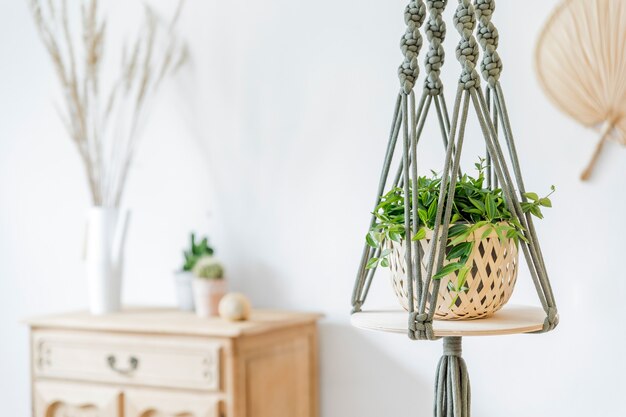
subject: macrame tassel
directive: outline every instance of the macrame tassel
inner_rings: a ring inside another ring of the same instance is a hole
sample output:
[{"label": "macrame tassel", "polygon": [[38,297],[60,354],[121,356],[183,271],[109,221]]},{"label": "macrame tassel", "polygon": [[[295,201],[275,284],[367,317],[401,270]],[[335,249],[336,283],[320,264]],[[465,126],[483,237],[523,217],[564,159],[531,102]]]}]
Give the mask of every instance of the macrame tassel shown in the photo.
[{"label": "macrame tassel", "polygon": [[462,356],[462,341],[461,337],[444,337],[443,342],[444,351],[438,365],[435,384],[435,394],[434,417],[470,417],[470,404],[471,398],[469,376],[465,362]]}]

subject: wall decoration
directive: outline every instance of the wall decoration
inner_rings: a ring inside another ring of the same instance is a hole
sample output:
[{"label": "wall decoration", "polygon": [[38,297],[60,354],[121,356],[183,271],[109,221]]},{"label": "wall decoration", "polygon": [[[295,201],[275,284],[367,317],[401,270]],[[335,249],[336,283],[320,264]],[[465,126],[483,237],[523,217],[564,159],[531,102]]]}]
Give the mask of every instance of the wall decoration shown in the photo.
[{"label": "wall decoration", "polygon": [[86,272],[90,291],[90,307],[92,312],[98,314],[115,311],[120,308],[120,294],[124,244],[129,212],[119,209],[128,176],[150,108],[164,80],[175,73],[187,59],[187,47],[176,33],[176,26],[183,4],[181,0],[170,23],[163,22],[150,7],[145,6],[145,17],[133,42],[124,46],[121,52],[120,67],[115,70],[103,67],[105,54],[114,55],[106,49],[107,21],[100,13],[98,0],[87,0],[75,3],[62,0],[30,0],[29,4],[37,31],[51,59],[61,87],[63,107],[59,111],[64,125],[80,156],[84,167],[93,208],[89,211],[85,247]]},{"label": "wall decoration", "polygon": [[541,85],[546,94],[557,107],[583,125],[599,131],[600,139],[588,165],[581,174],[581,180],[589,180],[605,142],[612,139],[626,146],[626,3],[621,0],[566,0],[559,4],[546,23],[538,40],[536,51],[536,70]]},{"label": "wall decoration", "polygon": [[[542,197],[526,190],[503,89],[499,81],[503,66],[498,52],[499,34],[492,20],[496,5],[494,0],[458,0],[452,23],[461,36],[456,51],[461,71],[450,116],[440,75],[445,59],[443,45],[447,28],[442,16],[448,2],[439,0],[411,0],[404,12],[406,30],[400,43],[404,59],[398,70],[400,85],[374,208],[352,295],[352,324],[358,327],[382,331],[407,333],[412,340],[436,340],[443,337],[444,352],[436,374],[434,416],[470,417],[470,385],[467,367],[462,357],[462,337],[552,331],[558,324],[557,308],[533,219],[542,217],[542,208],[552,206],[549,196]],[[503,306],[506,296],[485,290],[485,286],[510,284],[517,276],[517,257],[510,245],[514,246],[526,261],[541,307]],[[363,310],[376,269],[392,266],[396,293],[408,310]],[[418,142],[429,139],[421,134],[430,116],[439,128],[446,152],[443,168],[418,166]],[[461,166],[462,155],[469,116],[478,120],[481,141],[486,146],[485,157],[477,163],[478,176],[472,177]],[[422,26],[429,44],[425,57],[423,89],[416,94],[420,71],[419,60],[423,39],[420,30]],[[439,173],[430,178],[419,175],[419,169],[432,168]],[[401,155],[396,173],[389,175],[397,151]],[[478,65],[486,84],[482,88]]]}]

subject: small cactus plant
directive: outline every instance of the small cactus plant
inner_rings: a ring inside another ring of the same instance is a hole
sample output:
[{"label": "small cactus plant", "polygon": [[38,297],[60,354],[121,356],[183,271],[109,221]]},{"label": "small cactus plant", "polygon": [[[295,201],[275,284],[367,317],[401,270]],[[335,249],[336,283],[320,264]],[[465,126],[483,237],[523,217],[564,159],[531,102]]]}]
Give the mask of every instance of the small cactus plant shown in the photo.
[{"label": "small cactus plant", "polygon": [[204,279],[222,279],[224,272],[223,268],[220,262],[211,256],[204,256],[198,260],[193,268],[193,272],[196,277]]},{"label": "small cactus plant", "polygon": [[199,243],[196,242],[196,238],[195,233],[192,233],[190,240],[191,245],[189,249],[183,252],[184,256],[184,262],[182,270],[185,271],[192,271],[195,265],[199,259],[205,256],[210,256],[214,254],[214,250],[208,243],[208,238],[206,237],[202,238]]}]

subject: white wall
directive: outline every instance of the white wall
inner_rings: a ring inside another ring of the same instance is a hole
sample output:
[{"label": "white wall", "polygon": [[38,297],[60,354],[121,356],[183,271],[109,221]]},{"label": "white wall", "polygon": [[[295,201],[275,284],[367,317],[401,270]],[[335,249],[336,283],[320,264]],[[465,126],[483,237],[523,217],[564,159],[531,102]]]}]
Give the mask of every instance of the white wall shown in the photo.
[{"label": "white wall", "polygon": [[[126,202],[134,214],[128,245],[124,301],[135,304],[174,304],[171,270],[177,269],[188,230],[208,231],[227,265],[232,286],[249,294],[257,306],[318,310],[328,315],[321,327],[323,417],[429,416],[431,408],[433,375],[441,343],[411,342],[405,337],[356,331],[348,325],[351,291],[398,85],[395,73],[401,58],[397,45],[403,29],[403,1],[359,2],[271,0],[239,2],[188,1],[181,26],[192,47],[193,63],[166,88],[149,124],[130,181]],[[592,182],[584,185],[576,179],[593,148],[596,134],[578,126],[551,107],[540,91],[531,67],[535,36],[556,0],[537,2],[500,2],[495,22],[501,31],[501,55],[505,64],[503,78],[528,187],[541,193],[554,183],[558,188],[553,207],[539,228],[563,322],[556,332],[543,336],[517,336],[466,340],[465,353],[472,377],[474,413],[481,416],[625,416],[626,406],[623,401],[626,339],[621,306],[626,288],[623,264],[625,225],[623,218],[626,151],[611,143]],[[36,35],[24,2],[3,0],[0,5],[0,231],[0,394],[4,415],[29,415],[27,331],[19,319],[32,315],[87,307],[80,255],[84,213],[90,203],[78,158],[52,107],[58,93],[52,68]],[[422,164],[438,169],[442,150],[436,130],[429,128],[424,141]],[[374,289],[379,294],[370,304],[392,302],[387,278],[381,273]],[[119,0],[108,29],[118,30],[130,21]],[[445,81],[453,87],[459,67],[450,48]],[[516,293],[517,302],[534,302],[526,274]],[[473,132],[467,142],[468,162],[481,151],[480,137]],[[172,4],[164,0],[155,3],[166,11]],[[459,36],[451,28],[449,38],[455,43]]]}]

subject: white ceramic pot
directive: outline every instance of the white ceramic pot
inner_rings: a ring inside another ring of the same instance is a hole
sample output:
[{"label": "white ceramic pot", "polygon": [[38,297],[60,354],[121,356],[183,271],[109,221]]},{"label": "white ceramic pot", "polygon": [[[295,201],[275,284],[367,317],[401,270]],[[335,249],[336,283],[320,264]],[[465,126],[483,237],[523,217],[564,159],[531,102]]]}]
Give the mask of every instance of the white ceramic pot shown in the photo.
[{"label": "white ceramic pot", "polygon": [[123,262],[123,251],[128,221],[128,212],[115,208],[93,207],[88,213],[86,232],[85,238],[84,257],[88,285],[89,301],[89,309],[92,314],[99,315],[119,311],[121,306],[121,293]]},{"label": "white ceramic pot", "polygon": [[194,276],[192,272],[188,271],[179,271],[174,275],[178,306],[181,311],[194,311],[194,300],[192,288],[192,283]]},{"label": "white ceramic pot", "polygon": [[193,287],[193,292],[196,312],[198,316],[203,317],[217,316],[218,314],[219,303],[226,292],[226,283],[224,279],[214,279],[194,278],[192,283]]}]

